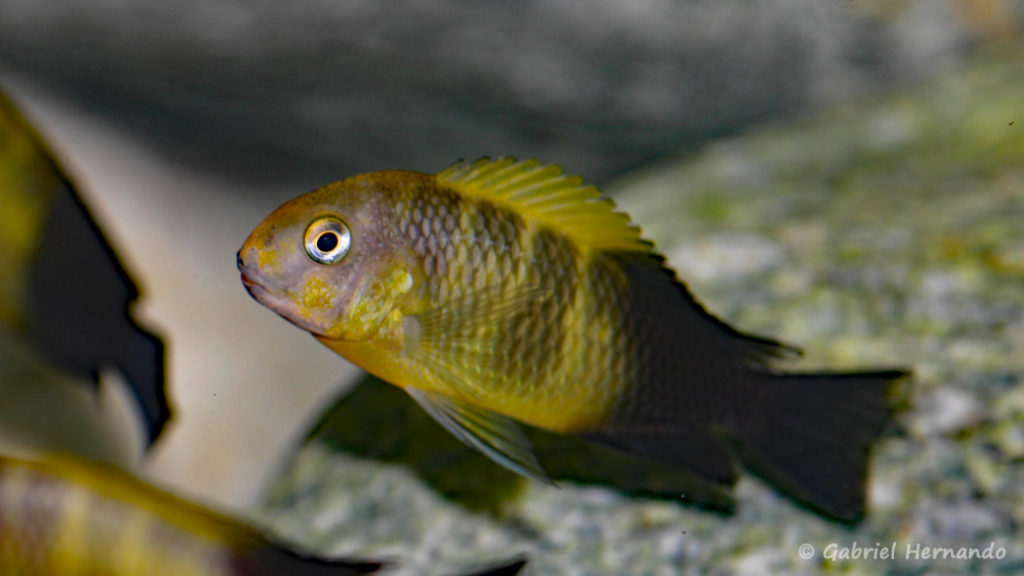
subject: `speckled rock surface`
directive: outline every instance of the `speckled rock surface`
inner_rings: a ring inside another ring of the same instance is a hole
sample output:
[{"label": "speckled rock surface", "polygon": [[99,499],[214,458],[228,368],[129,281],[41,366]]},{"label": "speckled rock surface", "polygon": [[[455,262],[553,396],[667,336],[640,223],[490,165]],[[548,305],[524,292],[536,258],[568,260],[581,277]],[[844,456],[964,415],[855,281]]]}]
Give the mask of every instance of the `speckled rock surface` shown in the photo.
[{"label": "speckled rock surface", "polygon": [[[278,532],[327,553],[374,553],[401,561],[394,574],[450,574],[489,561],[527,553],[533,574],[738,575],[791,574],[1013,574],[1024,568],[1024,294],[1024,51],[986,55],[926,86],[876,102],[833,111],[789,125],[771,127],[713,145],[696,157],[631,176],[609,189],[655,241],[706,306],[743,330],[775,336],[805,348],[805,357],[796,368],[912,365],[916,377],[906,385],[907,408],[874,452],[869,516],[855,529],[835,525],[799,508],[759,481],[746,475],[736,487],[737,512],[723,517],[675,502],[631,497],[607,488],[529,484],[499,519],[469,512],[438,496],[405,469],[336,453],[315,442],[302,449],[269,491],[259,517]],[[986,558],[935,557],[973,552]]]}]

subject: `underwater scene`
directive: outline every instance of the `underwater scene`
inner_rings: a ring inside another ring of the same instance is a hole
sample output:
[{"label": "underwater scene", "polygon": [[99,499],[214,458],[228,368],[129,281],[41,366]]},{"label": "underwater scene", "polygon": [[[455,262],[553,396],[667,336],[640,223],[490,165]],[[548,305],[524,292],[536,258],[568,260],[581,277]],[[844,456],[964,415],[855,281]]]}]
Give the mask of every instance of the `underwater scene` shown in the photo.
[{"label": "underwater scene", "polygon": [[1024,570],[1024,73],[1024,3],[1014,0],[820,4],[809,1],[741,8],[727,3],[477,4],[399,2],[389,6],[168,5],[148,11],[125,2],[49,6],[18,0],[0,11],[0,575],[513,575],[1012,574]]}]

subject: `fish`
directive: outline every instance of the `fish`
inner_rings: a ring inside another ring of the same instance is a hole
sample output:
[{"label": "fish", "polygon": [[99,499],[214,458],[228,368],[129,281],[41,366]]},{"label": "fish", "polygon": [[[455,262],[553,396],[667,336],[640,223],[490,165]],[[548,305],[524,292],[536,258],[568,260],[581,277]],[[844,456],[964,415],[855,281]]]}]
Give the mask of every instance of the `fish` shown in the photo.
[{"label": "fish", "polygon": [[593,186],[553,165],[509,157],[457,163],[436,174],[399,170],[372,172],[337,181],[284,203],[256,226],[236,255],[242,283],[252,297],[351,362],[404,391],[452,434],[512,471],[548,483],[522,425],[580,437],[625,452],[684,468],[713,484],[732,487],[742,466],[764,478],[800,504],[840,522],[855,522],[863,517],[870,449],[892,420],[896,382],[908,374],[904,369],[799,373],[785,372],[777,364],[800,354],[796,348],[735,329],[705,310],[627,215]]},{"label": "fish", "polygon": [[[168,493],[110,465],[58,452],[25,457],[0,456],[0,574],[7,576],[241,576],[344,576],[375,573],[390,564],[376,560],[322,558],[273,539],[250,525]],[[515,576],[527,563],[520,558],[474,572],[473,576]]]},{"label": "fish", "polygon": [[113,366],[123,374],[135,398],[148,448],[155,443],[170,420],[171,410],[166,391],[165,348],[162,338],[136,321],[131,310],[140,296],[139,289],[62,166],[41,137],[13,103],[0,90],[0,328],[28,343],[53,363],[94,389],[99,389],[101,370]]},{"label": "fish", "polygon": [[165,492],[111,466],[61,454],[50,454],[30,459],[0,456],[0,574],[24,576],[84,576],[101,574],[105,576],[228,576],[325,575],[340,576],[373,573],[383,565],[379,562],[352,560],[327,560],[303,553],[269,539],[253,527]]}]

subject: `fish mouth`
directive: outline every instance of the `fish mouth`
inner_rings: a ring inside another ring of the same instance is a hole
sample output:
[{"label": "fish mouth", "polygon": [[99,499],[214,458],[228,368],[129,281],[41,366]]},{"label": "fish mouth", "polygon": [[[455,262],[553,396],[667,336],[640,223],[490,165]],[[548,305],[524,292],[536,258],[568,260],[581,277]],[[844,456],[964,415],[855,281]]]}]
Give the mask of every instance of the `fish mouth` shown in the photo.
[{"label": "fish mouth", "polygon": [[236,266],[240,274],[242,284],[250,295],[259,301],[253,290],[266,292],[266,289],[250,275],[256,272],[252,264],[251,253],[248,264],[246,261],[246,252],[252,252],[246,249],[248,242],[236,254]]},{"label": "fish mouth", "polygon": [[360,340],[356,338],[349,338],[328,319],[312,315],[300,305],[300,299],[286,286],[279,286],[273,277],[268,277],[255,263],[251,253],[244,248],[237,254],[237,264],[242,285],[252,298],[293,325],[319,338],[331,340]]},{"label": "fish mouth", "polygon": [[253,279],[243,272],[241,275],[242,284],[249,295],[258,302],[279,313],[280,304],[277,299],[270,291],[257,281]]},{"label": "fish mouth", "polygon": [[287,302],[264,285],[258,278],[258,272],[239,262],[239,268],[241,281],[248,294],[259,303],[290,320],[286,314]]},{"label": "fish mouth", "polygon": [[269,291],[259,282],[251,277],[243,270],[241,273],[241,281],[244,287],[251,297],[262,303],[264,303],[263,297],[269,296]]},{"label": "fish mouth", "polygon": [[318,337],[331,338],[324,326],[320,323],[305,316],[300,308],[289,298],[264,286],[260,281],[255,279],[242,270],[241,280],[244,287],[252,298],[293,325]]},{"label": "fish mouth", "polygon": [[267,280],[260,269],[254,265],[252,255],[244,246],[236,255],[236,262],[240,275],[241,282],[249,295],[259,303],[277,314],[294,325],[304,330],[316,333],[321,327],[312,325],[304,319],[294,303],[274,288],[272,281],[269,289],[266,284]]},{"label": "fish mouth", "polygon": [[253,297],[259,300],[254,292],[258,291],[264,293],[267,291],[263,286],[243,272],[241,275],[241,282],[248,293]]}]

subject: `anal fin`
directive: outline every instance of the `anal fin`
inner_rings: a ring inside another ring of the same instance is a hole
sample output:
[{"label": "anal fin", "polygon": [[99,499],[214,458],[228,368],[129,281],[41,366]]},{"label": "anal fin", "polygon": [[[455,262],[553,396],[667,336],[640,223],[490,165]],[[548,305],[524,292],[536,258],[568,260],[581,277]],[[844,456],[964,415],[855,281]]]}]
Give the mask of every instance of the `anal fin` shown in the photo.
[{"label": "anal fin", "polygon": [[630,454],[641,456],[691,470],[700,477],[716,484],[732,486],[737,478],[737,466],[730,453],[727,445],[706,433],[686,424],[674,424],[670,426],[628,426],[585,433],[582,437]]}]

